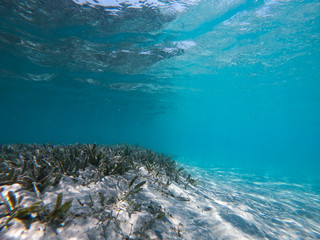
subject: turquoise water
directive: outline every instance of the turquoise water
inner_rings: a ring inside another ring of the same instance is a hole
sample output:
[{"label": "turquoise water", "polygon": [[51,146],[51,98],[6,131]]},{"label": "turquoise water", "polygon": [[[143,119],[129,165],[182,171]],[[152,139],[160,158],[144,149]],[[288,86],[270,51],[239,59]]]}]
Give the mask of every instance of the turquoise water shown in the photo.
[{"label": "turquoise water", "polygon": [[[31,0],[19,1],[2,0],[0,4],[0,143],[43,143],[66,144],[83,143],[116,144],[121,143],[138,144],[172,156],[200,180],[199,194],[205,196],[219,211],[219,217],[251,239],[320,239],[320,233],[320,187],[320,4],[318,0],[302,1],[269,0],[265,1],[226,0],[136,1],[70,1],[65,0],[35,1]],[[199,239],[226,239],[216,225],[215,219],[208,219],[199,234]],[[250,215],[251,223],[243,219]]]},{"label": "turquoise water", "polygon": [[[210,169],[221,168],[253,173],[258,176],[269,174],[281,180],[302,184],[297,193],[305,186],[314,194],[319,195],[320,144],[320,5],[318,0],[302,1],[269,0],[265,1],[225,0],[216,1],[200,0],[165,1],[86,1],[34,1],[30,0],[16,1],[3,0],[0,4],[0,110],[0,143],[45,143],[64,144],[85,143],[112,144],[122,143],[137,144],[171,155],[181,163],[196,167]],[[316,239],[319,234],[315,235],[302,235]],[[320,222],[318,214],[314,219]]]},{"label": "turquoise water", "polygon": [[189,1],[166,2],[156,1],[140,3],[136,1],[126,3],[105,1],[84,3],[75,1],[2,1],[0,7],[1,14],[0,34],[1,62],[0,77],[1,94],[0,143],[24,142],[83,143],[97,143],[104,144],[125,143],[138,144],[195,162],[200,166],[215,166],[276,171],[306,176],[317,175],[320,168],[320,49],[319,1]]}]

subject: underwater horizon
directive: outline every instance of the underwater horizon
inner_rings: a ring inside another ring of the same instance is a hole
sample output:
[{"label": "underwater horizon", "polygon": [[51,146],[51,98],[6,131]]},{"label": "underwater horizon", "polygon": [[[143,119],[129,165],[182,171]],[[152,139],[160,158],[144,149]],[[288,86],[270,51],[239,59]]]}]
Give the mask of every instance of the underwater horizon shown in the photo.
[{"label": "underwater horizon", "polygon": [[263,175],[274,174],[284,178],[292,177],[315,185],[319,183],[320,157],[320,8],[319,1],[287,1],[273,0],[259,1],[231,0],[213,1],[201,0],[163,1],[83,1],[11,1],[5,0],[0,3],[0,88],[1,94],[0,143],[43,143],[66,144],[84,143],[111,144],[137,144],[170,155],[180,163],[207,169],[222,168],[255,173]]}]

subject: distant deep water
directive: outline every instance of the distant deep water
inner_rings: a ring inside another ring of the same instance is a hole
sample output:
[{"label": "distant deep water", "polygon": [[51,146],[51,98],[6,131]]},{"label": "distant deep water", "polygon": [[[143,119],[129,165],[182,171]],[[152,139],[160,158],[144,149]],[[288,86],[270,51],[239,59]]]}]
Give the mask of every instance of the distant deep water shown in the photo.
[{"label": "distant deep water", "polygon": [[87,143],[110,144],[122,143],[137,144],[171,155],[180,162],[200,167],[214,167],[233,168],[265,174],[269,172],[315,185],[319,183],[320,161],[320,8],[318,0],[303,1],[269,0],[264,1],[228,0],[215,1],[201,0],[162,1],[158,0],[103,1],[65,0],[34,1],[1,0],[0,8],[0,143],[48,143],[60,144]]}]

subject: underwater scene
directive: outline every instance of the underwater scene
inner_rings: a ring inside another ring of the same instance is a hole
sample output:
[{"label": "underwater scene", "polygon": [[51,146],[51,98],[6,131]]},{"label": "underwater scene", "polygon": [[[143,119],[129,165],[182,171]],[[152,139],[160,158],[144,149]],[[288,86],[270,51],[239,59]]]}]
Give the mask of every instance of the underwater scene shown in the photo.
[{"label": "underwater scene", "polygon": [[320,2],[315,0],[20,0],[0,0],[0,239],[136,239],[236,240],[241,239],[320,239]]}]

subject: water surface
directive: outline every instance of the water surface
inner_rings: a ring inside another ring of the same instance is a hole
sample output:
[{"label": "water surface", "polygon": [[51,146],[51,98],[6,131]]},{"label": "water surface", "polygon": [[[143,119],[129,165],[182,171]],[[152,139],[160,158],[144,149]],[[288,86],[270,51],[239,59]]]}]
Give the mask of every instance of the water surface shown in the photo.
[{"label": "water surface", "polygon": [[[247,188],[254,186],[258,178],[267,174],[277,175],[279,181],[288,178],[295,184],[302,184],[294,190],[287,184],[281,185],[281,194],[269,201],[278,201],[282,193],[291,199],[290,206],[303,206],[305,212],[314,205],[312,198],[304,198],[303,203],[290,198],[291,190],[299,197],[307,193],[307,185],[318,190],[320,164],[320,17],[320,5],[318,0],[292,1],[269,0],[263,1],[235,0],[127,1],[64,1],[60,0],[50,1],[15,1],[3,0],[0,5],[0,110],[0,143],[7,143],[86,143],[111,144],[122,143],[137,144],[172,155],[182,163],[201,168],[214,169],[237,169],[242,173],[249,172],[257,177],[244,180]],[[297,232],[292,238],[318,238],[319,228],[315,234]],[[290,209],[285,207],[280,210],[282,219]],[[296,217],[309,215],[296,209]],[[225,174],[231,184],[241,184]],[[272,192],[276,184],[264,186]],[[260,193],[267,198],[271,193],[267,191]],[[283,223],[281,232],[290,227]],[[270,221],[260,218],[261,223]]]}]

